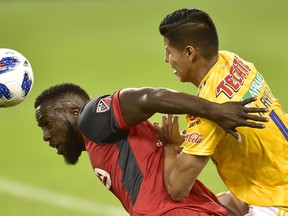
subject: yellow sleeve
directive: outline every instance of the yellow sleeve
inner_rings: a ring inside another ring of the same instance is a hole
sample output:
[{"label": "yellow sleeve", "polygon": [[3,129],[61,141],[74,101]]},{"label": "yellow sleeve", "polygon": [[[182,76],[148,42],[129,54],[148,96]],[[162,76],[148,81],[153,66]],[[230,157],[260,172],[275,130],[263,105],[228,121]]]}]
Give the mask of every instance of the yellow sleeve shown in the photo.
[{"label": "yellow sleeve", "polygon": [[187,124],[188,122],[186,129],[185,141],[183,145],[183,152],[189,154],[207,156],[212,155],[217,145],[222,138],[228,134],[219,126],[215,123],[205,119],[201,118],[194,118],[190,121],[188,116],[187,119]]}]

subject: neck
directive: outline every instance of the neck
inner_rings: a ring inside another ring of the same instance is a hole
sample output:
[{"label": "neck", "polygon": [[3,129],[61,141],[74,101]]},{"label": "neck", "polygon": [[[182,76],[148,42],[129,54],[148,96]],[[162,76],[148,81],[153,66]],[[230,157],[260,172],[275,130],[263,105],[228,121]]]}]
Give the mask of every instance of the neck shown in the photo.
[{"label": "neck", "polygon": [[218,55],[215,56],[208,60],[204,59],[201,60],[203,61],[200,61],[196,70],[197,71],[197,76],[194,78],[196,79],[191,82],[197,87],[199,87],[200,84],[204,78],[210,70],[216,63],[218,60]]}]

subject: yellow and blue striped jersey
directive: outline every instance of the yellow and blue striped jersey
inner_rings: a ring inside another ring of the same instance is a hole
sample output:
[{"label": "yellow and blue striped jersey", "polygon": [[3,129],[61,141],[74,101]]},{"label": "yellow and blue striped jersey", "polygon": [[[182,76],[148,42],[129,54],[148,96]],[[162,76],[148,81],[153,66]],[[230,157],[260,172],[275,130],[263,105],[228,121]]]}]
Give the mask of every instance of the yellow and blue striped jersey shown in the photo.
[{"label": "yellow and blue striped jersey", "polygon": [[288,208],[288,118],[279,102],[273,95],[263,76],[257,71],[253,64],[245,61],[233,53],[225,51],[220,51],[218,61],[207,74],[199,86],[197,96],[216,102],[221,103],[229,101],[239,101],[251,97],[257,97],[257,101],[253,102],[250,106],[255,107],[266,107],[270,109],[270,113],[264,113],[261,115],[269,117],[270,121],[266,125],[266,129],[257,129],[245,127],[236,128],[242,137],[242,143],[239,143],[234,137],[227,133],[215,123],[205,119],[188,115],[186,117],[187,124],[186,135],[183,152],[195,155],[211,156],[217,168],[219,174],[227,187],[241,200],[251,205],[264,206],[278,206]]}]

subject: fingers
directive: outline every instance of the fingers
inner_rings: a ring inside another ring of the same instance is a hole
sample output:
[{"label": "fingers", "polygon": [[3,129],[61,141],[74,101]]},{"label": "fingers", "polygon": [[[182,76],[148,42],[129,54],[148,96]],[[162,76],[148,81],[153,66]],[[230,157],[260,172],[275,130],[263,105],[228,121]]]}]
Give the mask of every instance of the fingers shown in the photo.
[{"label": "fingers", "polygon": [[242,141],[242,138],[239,132],[231,130],[228,130],[230,131],[226,131],[236,138],[239,143],[243,142]]},{"label": "fingers", "polygon": [[159,138],[160,135],[161,137],[161,132],[160,134],[161,130],[161,129],[158,122],[153,122],[154,127],[156,132]]},{"label": "fingers", "polygon": [[175,116],[173,120],[173,124],[172,122],[174,128],[177,128],[179,131],[179,120],[178,116]]},{"label": "fingers", "polygon": [[[246,120],[249,120],[263,122],[268,122],[269,120],[269,118],[264,117],[257,115],[251,115],[247,113],[262,113],[269,112],[269,110],[268,108],[250,107],[245,107],[245,105],[246,105],[252,102],[257,100],[257,98],[253,97],[251,98],[246,99],[241,102],[240,102],[243,107],[244,105],[244,107],[243,111],[247,114],[245,116]],[[266,126],[262,124],[253,124],[252,128],[253,127],[258,128],[263,128]],[[252,125],[251,124],[247,122],[247,124],[245,124],[245,126],[250,125]]]},{"label": "fingers", "polygon": [[245,107],[245,104],[246,105],[257,100],[257,98],[253,97],[246,99],[240,102],[241,105],[244,106],[244,110],[245,112],[250,113],[264,112],[268,112],[270,110],[267,108],[261,108],[255,107],[251,108]]},{"label": "fingers", "polygon": [[253,97],[246,99],[241,102],[242,105],[244,106],[248,104],[257,100],[257,98]]},{"label": "fingers", "polygon": [[245,118],[248,120],[258,121],[263,122],[268,122],[269,120],[269,118],[263,117],[262,116],[254,115],[247,114]]},{"label": "fingers", "polygon": [[237,130],[234,134],[235,134],[235,137],[240,144],[242,142],[242,138],[240,134],[239,132],[238,134]]},{"label": "fingers", "polygon": [[167,117],[166,116],[162,116],[162,126],[167,124]]},{"label": "fingers", "polygon": [[164,116],[162,116],[162,125],[161,125],[157,122],[153,122],[153,124],[158,135],[158,139],[165,145],[166,144],[180,145],[184,140],[184,136],[182,135],[180,135],[179,126],[179,120],[178,116],[174,116],[169,114],[170,115]]},{"label": "fingers", "polygon": [[162,128],[160,127],[158,122],[153,122],[154,127],[157,134],[157,139],[158,137],[157,144],[158,146],[162,146],[166,141],[165,136],[163,133],[164,132],[160,129]]},{"label": "fingers", "polygon": [[269,112],[269,109],[267,108],[262,108],[254,107],[246,108],[245,106],[244,111],[247,113],[258,113],[258,112],[262,113]]},{"label": "fingers", "polygon": [[167,117],[168,122],[170,122],[171,124],[173,117],[173,115],[172,114],[168,114]]},{"label": "fingers", "polygon": [[257,98],[254,97],[246,99],[239,103],[243,106],[244,106],[244,109],[243,110],[247,113],[258,113],[261,112],[259,113],[263,112],[261,113],[269,112],[269,109],[267,108],[251,107],[245,107],[245,105],[246,105],[257,100]]},{"label": "fingers", "polygon": [[155,121],[156,122],[153,122],[154,127],[157,131],[161,129],[160,128],[159,123]]},{"label": "fingers", "polygon": [[168,116],[162,116],[162,126],[166,126],[167,125],[169,126],[174,124],[175,123],[179,124],[178,123],[178,116],[175,116],[175,117],[171,114],[166,115]]},{"label": "fingers", "polygon": [[254,128],[257,128],[262,129],[266,127],[266,125],[264,124],[254,122],[244,121],[243,124],[240,125],[243,126]]}]

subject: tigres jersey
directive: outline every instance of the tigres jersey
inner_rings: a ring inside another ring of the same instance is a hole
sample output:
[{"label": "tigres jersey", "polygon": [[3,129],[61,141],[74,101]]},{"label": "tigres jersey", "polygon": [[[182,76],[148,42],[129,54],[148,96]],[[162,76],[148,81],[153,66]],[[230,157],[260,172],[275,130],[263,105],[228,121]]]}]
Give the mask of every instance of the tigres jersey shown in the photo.
[{"label": "tigres jersey", "polygon": [[221,51],[217,62],[206,75],[199,86],[198,91],[198,96],[215,102],[222,103],[228,101],[239,101],[251,97],[257,97],[258,100],[248,105],[254,107],[266,107],[270,109],[269,113],[262,114],[271,120],[266,124],[266,129],[256,129],[245,127],[236,128],[242,137],[242,143],[238,143],[236,139],[214,123],[205,119],[187,115],[186,120],[187,120],[186,137],[183,151],[188,154],[211,156],[217,168],[219,174],[226,185],[237,197],[248,204],[260,206],[280,206],[287,209],[288,205],[288,116],[284,111],[278,100],[273,96],[269,87],[262,76],[256,69],[253,64],[245,61],[233,53],[225,51]]}]

